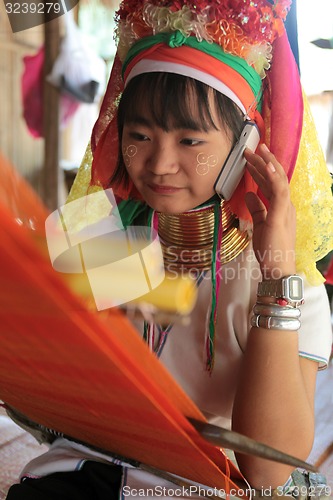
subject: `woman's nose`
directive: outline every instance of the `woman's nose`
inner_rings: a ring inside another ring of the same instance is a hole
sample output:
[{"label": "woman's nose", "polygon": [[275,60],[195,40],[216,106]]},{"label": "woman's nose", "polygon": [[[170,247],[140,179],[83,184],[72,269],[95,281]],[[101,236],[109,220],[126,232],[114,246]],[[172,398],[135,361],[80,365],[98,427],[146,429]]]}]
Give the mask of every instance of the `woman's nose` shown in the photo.
[{"label": "woman's nose", "polygon": [[163,146],[159,145],[155,147],[155,148],[152,154],[149,159],[149,163],[148,168],[156,175],[161,175],[172,174],[177,172],[179,168],[179,162],[175,151],[173,147],[167,146]]}]

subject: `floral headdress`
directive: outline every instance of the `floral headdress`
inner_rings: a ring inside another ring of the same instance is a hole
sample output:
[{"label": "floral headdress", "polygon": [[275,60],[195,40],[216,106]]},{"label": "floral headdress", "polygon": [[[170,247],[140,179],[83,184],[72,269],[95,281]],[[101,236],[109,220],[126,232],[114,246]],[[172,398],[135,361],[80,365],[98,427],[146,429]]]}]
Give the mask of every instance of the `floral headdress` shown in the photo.
[{"label": "floral headdress", "polygon": [[272,56],[272,44],[277,36],[282,35],[284,30],[283,21],[286,17],[292,0],[278,0],[270,2],[266,0],[231,0],[223,2],[192,1],[188,0],[170,2],[166,0],[162,1],[149,0],[149,2],[132,0],[122,3],[117,13],[118,27],[116,34],[118,42],[118,52],[120,59],[124,60],[129,49],[138,39],[151,35],[179,30],[185,37],[194,36],[200,41],[204,40],[218,44],[225,52],[244,58],[263,78],[270,64]]}]

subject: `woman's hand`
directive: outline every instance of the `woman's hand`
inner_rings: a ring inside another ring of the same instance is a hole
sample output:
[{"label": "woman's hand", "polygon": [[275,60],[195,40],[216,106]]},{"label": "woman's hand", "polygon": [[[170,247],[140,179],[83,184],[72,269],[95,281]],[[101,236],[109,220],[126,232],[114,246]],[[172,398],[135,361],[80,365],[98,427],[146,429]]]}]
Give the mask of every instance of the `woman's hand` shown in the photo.
[{"label": "woman's hand", "polygon": [[275,157],[268,149],[266,145],[260,144],[256,154],[247,149],[244,154],[248,163],[247,168],[254,180],[269,203],[268,209],[257,195],[251,192],[246,194],[246,203],[253,219],[253,248],[261,269],[264,279],[275,279],[295,273],[295,239],[296,223],[295,210],[290,199],[288,180],[283,168],[278,162]]}]

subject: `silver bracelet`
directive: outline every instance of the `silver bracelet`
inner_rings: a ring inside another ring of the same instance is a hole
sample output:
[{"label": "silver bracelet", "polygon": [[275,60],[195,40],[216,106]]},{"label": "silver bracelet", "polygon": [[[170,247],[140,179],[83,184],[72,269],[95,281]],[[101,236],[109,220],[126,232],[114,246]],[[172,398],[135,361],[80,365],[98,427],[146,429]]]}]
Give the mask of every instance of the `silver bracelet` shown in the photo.
[{"label": "silver bracelet", "polygon": [[253,311],[255,315],[269,316],[273,317],[282,318],[299,318],[301,314],[300,308],[295,308],[291,306],[281,306],[277,304],[271,303],[273,304],[256,303],[253,308]]},{"label": "silver bracelet", "polygon": [[251,326],[258,328],[270,329],[290,331],[296,331],[300,329],[301,324],[298,318],[283,318],[268,316],[258,315],[254,315],[251,319]]}]

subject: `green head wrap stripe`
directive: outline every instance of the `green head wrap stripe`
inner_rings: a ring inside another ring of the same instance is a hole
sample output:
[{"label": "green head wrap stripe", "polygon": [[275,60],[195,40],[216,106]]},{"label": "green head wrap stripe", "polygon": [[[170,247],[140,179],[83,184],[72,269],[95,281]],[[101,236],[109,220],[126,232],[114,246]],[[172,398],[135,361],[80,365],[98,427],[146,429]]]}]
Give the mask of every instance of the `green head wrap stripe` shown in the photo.
[{"label": "green head wrap stripe", "polygon": [[172,48],[179,47],[183,45],[196,49],[211,56],[232,68],[244,78],[250,87],[255,97],[260,96],[261,86],[261,79],[257,72],[243,59],[237,56],[224,52],[220,46],[215,43],[210,43],[205,40],[198,41],[196,37],[192,36],[185,37],[180,31],[175,31],[171,33],[163,33],[143,38],[138,41],[131,47],[123,64],[123,76],[128,66],[133,59],[141,53],[151,48],[155,45],[163,43]]}]

